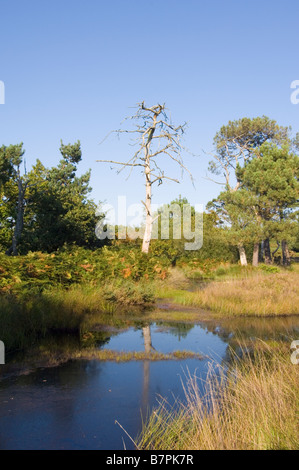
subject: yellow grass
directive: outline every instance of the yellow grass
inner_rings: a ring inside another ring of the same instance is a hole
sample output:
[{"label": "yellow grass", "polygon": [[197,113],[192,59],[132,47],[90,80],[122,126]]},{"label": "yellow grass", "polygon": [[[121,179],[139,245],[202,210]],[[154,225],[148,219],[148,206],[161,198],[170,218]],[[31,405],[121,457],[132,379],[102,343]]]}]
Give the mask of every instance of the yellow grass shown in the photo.
[{"label": "yellow grass", "polygon": [[187,402],[180,405],[178,410],[168,409],[167,404],[161,403],[160,408],[154,411],[150,417],[137,441],[138,449],[171,450],[246,450],[289,449],[299,449],[299,366],[291,363],[288,350],[281,347],[279,351],[262,348],[255,355],[254,360],[248,355],[243,363],[236,360],[227,379],[222,372],[222,378],[216,381],[212,373],[205,384],[205,394],[200,393],[197,380],[191,376],[185,389]]},{"label": "yellow grass", "polygon": [[264,274],[259,272],[253,277],[215,282],[211,282],[192,292],[164,287],[158,294],[165,298],[169,297],[176,303],[183,305],[203,308],[211,310],[214,312],[226,315],[255,315],[259,316],[272,315],[288,315],[299,314],[299,274],[296,272],[290,272],[286,271],[273,274]]}]

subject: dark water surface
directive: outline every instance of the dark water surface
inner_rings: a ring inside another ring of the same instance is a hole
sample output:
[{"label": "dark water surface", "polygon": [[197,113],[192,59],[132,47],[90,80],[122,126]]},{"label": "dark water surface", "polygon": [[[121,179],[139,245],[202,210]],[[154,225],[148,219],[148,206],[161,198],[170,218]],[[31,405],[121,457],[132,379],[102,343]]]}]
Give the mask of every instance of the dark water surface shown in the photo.
[{"label": "dark water surface", "polygon": [[164,397],[172,404],[176,398],[185,399],[182,384],[186,382],[186,375],[195,373],[197,377],[205,377],[211,360],[220,363],[226,358],[229,345],[236,349],[238,337],[257,337],[266,339],[285,338],[292,336],[299,336],[299,322],[297,318],[288,317],[276,319],[241,319],[234,321],[212,322],[200,324],[172,323],[147,324],[115,332],[105,344],[98,347],[122,351],[141,351],[148,346],[146,340],[150,339],[152,345],[157,351],[166,353],[175,350],[190,350],[210,357],[203,359],[169,360],[153,362],[146,360],[121,363],[92,360],[81,360],[71,361],[57,367],[39,369],[27,375],[7,378],[0,382],[0,449],[94,449],[115,450],[135,448],[127,435],[115,421],[119,422],[130,436],[136,437],[141,428],[141,418]]}]

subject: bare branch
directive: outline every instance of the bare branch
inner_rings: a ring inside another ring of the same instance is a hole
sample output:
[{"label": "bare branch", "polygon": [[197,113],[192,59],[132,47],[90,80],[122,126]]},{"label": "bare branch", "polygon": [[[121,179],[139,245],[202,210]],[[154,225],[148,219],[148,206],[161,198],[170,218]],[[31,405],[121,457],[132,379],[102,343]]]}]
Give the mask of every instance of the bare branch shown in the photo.
[{"label": "bare branch", "polygon": [[146,165],[137,163],[132,164],[130,163],[120,162],[109,160],[96,160],[96,162],[100,162],[111,163],[120,165],[125,166],[134,166],[132,167],[139,166],[143,166],[143,167]]},{"label": "bare branch", "polygon": [[166,151],[164,153],[167,155],[173,160],[178,163],[183,170],[187,171],[193,183],[193,177],[190,171],[186,168],[181,159],[178,159],[173,156],[173,155]]},{"label": "bare branch", "polygon": [[166,150],[171,147],[171,144],[168,144],[168,145],[164,147],[164,148],[160,150],[155,152],[155,153],[149,155],[149,158],[152,158],[162,153],[165,153]]},{"label": "bare branch", "polygon": [[174,182],[179,183],[180,183],[179,180],[175,179],[169,177],[164,175],[160,175],[158,176],[153,174],[152,177],[153,175],[156,179],[152,181],[151,180],[151,184],[153,184],[157,181],[159,181],[163,179],[167,179]]},{"label": "bare branch", "polygon": [[222,185],[225,185],[225,183],[216,181],[209,177],[201,177],[204,179],[211,181],[216,184],[224,186]]}]

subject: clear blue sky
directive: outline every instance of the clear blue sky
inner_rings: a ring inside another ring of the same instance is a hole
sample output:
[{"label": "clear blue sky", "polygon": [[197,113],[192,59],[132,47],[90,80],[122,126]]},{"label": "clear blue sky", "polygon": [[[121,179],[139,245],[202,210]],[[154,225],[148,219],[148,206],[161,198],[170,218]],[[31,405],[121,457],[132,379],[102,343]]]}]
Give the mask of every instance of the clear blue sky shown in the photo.
[{"label": "clear blue sky", "polygon": [[[299,78],[298,53],[299,0],[152,0],[147,2],[140,0],[0,0],[0,78],[5,84],[5,104],[0,106],[0,145],[24,142],[28,169],[38,157],[47,166],[56,165],[59,160],[60,138],[66,143],[81,140],[84,161],[79,166],[80,173],[91,168],[92,198],[115,204],[117,195],[127,195],[128,203],[139,202],[143,197],[143,181],[137,173],[128,179],[111,171],[109,165],[94,162],[98,158],[126,159],[130,150],[126,140],[118,142],[115,138],[108,139],[103,145],[98,145],[108,132],[119,127],[121,120],[132,112],[131,107],[144,100],[147,104],[166,103],[176,124],[187,121],[189,126],[185,143],[195,154],[212,151],[213,137],[222,124],[245,116],[254,117],[264,114],[284,125],[291,125],[294,132],[299,131],[299,105],[290,104],[291,82]],[[181,194],[191,202],[205,204],[219,192],[220,187],[206,180],[208,157],[192,157],[185,155],[185,163],[195,176],[195,190],[186,175],[181,184],[167,183],[154,190],[154,203],[165,203]],[[178,177],[179,173],[172,166],[170,176]]]}]

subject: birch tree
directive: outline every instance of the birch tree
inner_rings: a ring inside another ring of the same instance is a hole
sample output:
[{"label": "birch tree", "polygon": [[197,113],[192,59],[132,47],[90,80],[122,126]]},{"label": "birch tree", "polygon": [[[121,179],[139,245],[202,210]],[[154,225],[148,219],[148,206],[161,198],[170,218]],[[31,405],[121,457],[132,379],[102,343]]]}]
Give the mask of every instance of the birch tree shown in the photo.
[{"label": "birch tree", "polygon": [[193,181],[191,173],[185,166],[183,162],[182,155],[183,148],[181,144],[181,140],[186,128],[186,122],[182,125],[174,125],[167,115],[165,105],[157,104],[151,107],[146,106],[144,102],[137,104],[137,112],[132,116],[126,119],[133,120],[135,124],[133,130],[123,129],[112,131],[118,133],[133,133],[137,150],[127,162],[110,160],[97,160],[97,162],[103,162],[118,165],[118,173],[125,169],[130,169],[130,175],[133,169],[140,167],[144,176],[145,182],[145,200],[142,202],[145,208],[145,227],[142,246],[142,252],[148,253],[152,234],[153,224],[155,220],[152,210],[152,188],[154,184],[160,185],[166,180],[179,183],[178,179],[171,177],[165,173],[160,162],[160,157],[166,157],[177,164],[182,171],[186,171]]}]

